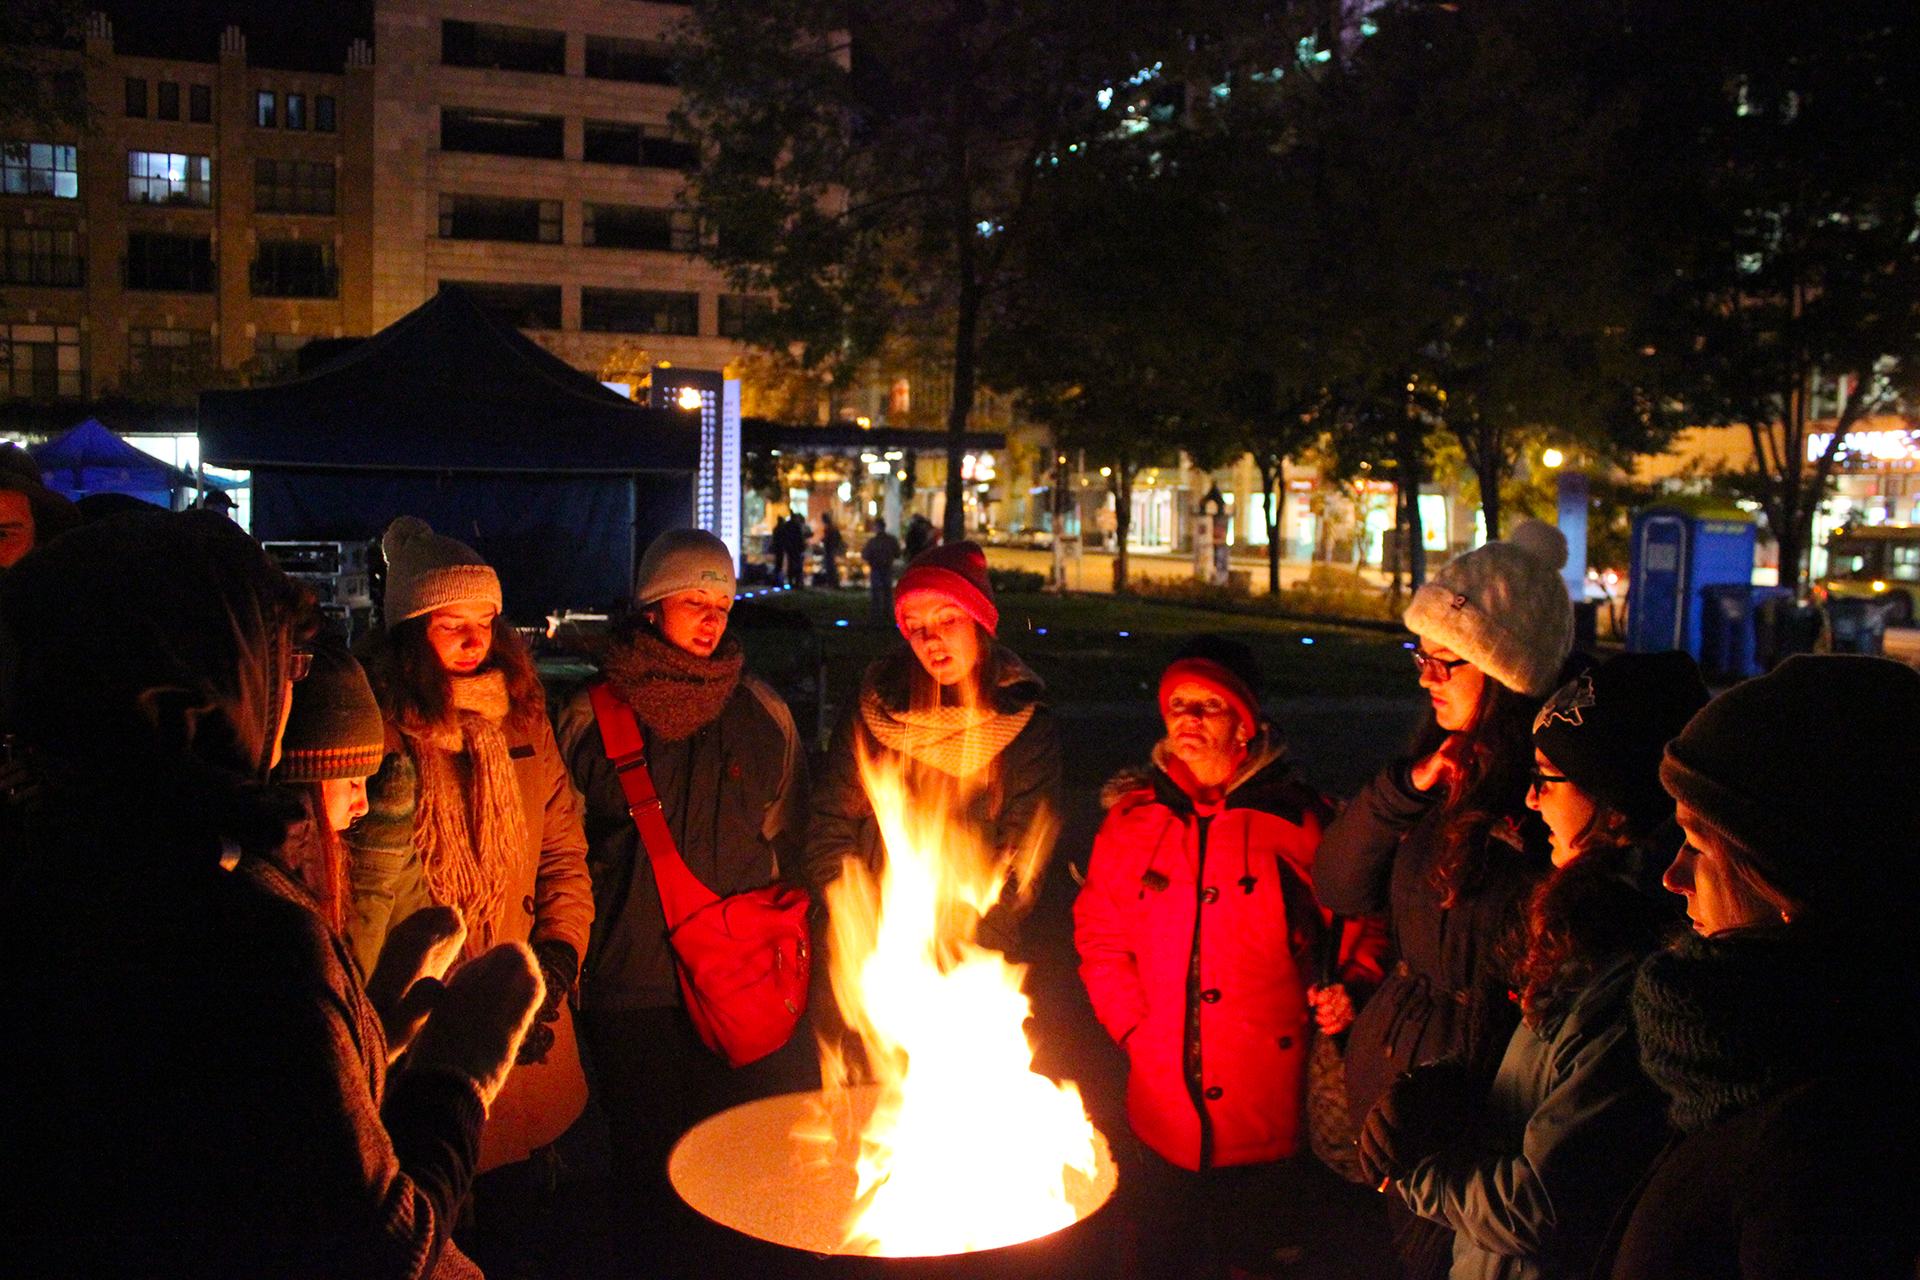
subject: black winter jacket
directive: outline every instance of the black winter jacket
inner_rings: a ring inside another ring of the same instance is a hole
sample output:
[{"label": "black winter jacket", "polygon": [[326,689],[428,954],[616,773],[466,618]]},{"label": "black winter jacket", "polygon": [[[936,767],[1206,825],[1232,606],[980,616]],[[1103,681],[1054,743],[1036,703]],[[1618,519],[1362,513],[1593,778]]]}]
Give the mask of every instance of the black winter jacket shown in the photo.
[{"label": "black winter jacket", "polygon": [[[994,694],[997,710],[1010,714],[1032,704],[1033,716],[992,763],[990,782],[975,794],[967,817],[980,833],[986,848],[1004,851],[1020,847],[1043,809],[1057,816],[1061,768],[1059,744],[1051,711],[1040,701],[1043,683],[1008,651],[995,647],[996,664],[1003,674]],[[901,755],[880,745],[865,724],[857,697],[839,719],[813,798],[806,843],[806,878],[816,893],[839,875],[843,858],[858,855],[876,873],[884,862],[884,844],[859,775],[855,743],[871,757],[902,765]],[[901,711],[908,703],[913,654],[905,649],[868,667],[861,689],[875,688],[888,708]],[[1017,915],[1002,902],[985,918],[979,936],[982,942],[1005,949],[1014,943]],[[904,772],[911,793],[918,767],[907,765]]]},{"label": "black winter jacket", "polygon": [[[808,786],[806,757],[789,711],[777,692],[745,673],[716,718],[684,740],[662,742],[642,723],[648,766],[679,852],[696,878],[721,897],[761,887],[780,877],[797,878],[803,841]],[[559,713],[556,726],[561,755],[586,804],[587,859],[595,898],[595,916],[579,988],[582,1009],[608,1011],[674,1007],[681,1000],[658,890],[584,689]]]},{"label": "black winter jacket", "polygon": [[1501,948],[1517,925],[1526,895],[1549,868],[1545,854],[1521,851],[1499,838],[1486,838],[1485,872],[1451,909],[1443,907],[1432,872],[1444,849],[1443,789],[1422,793],[1413,788],[1405,761],[1382,770],[1326,829],[1313,870],[1314,891],[1328,910],[1347,915],[1385,915],[1395,962],[1351,1029],[1346,1052],[1346,1078],[1352,1116],[1363,1119],[1401,1070],[1443,1057],[1461,1056],[1490,1080],[1519,1017]]}]

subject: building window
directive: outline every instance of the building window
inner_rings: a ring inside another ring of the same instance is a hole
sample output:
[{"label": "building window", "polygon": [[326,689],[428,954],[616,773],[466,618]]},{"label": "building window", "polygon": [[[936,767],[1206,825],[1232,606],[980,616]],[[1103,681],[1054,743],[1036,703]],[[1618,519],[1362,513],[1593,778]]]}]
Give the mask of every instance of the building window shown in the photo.
[{"label": "building window", "polygon": [[78,398],[84,394],[79,329],[75,326],[31,325],[0,325],[0,388],[17,398],[40,400]]},{"label": "building window", "polygon": [[130,151],[128,155],[128,201],[136,203],[166,204],[209,207],[211,203],[211,163],[209,157],[179,154]]},{"label": "building window", "polygon": [[642,129],[636,125],[588,119],[584,124],[583,157],[587,161],[612,164],[635,165],[640,164]]},{"label": "building window", "polygon": [[277,95],[272,91],[259,91],[256,96],[256,125],[261,128],[277,128]]},{"label": "building window", "polygon": [[448,107],[441,112],[441,148],[445,151],[464,152],[536,158],[563,159],[564,131],[562,118]]},{"label": "building window", "polygon": [[561,326],[561,287],[557,285],[529,285],[441,280],[440,288],[455,285],[467,291],[481,310],[503,325],[519,329],[558,330]]},{"label": "building window", "polygon": [[586,204],[583,216],[583,243],[598,247],[666,251],[692,252],[697,246],[692,214],[671,209],[607,204]]},{"label": "building window", "polygon": [[311,335],[257,333],[254,344],[253,374],[255,382],[269,382],[285,380],[299,373],[298,351],[311,340]]},{"label": "building window", "polygon": [[211,123],[211,86],[202,84],[189,85],[189,121],[195,123]]},{"label": "building window", "polygon": [[588,287],[581,290],[582,330],[601,332],[698,336],[698,294]]},{"label": "building window", "polygon": [[251,291],[254,296],[294,298],[333,298],[338,296],[338,273],[331,244],[308,241],[276,240],[260,242],[250,270]]},{"label": "building window", "polygon": [[666,130],[649,127],[645,132],[642,142],[641,162],[644,166],[670,169],[689,170],[698,167],[699,157],[697,148],[690,143],[673,137]]},{"label": "building window", "polygon": [[658,46],[632,39],[588,35],[586,39],[585,56],[585,75],[593,78],[673,86],[675,82],[670,61]]},{"label": "building window", "polygon": [[0,183],[8,195],[47,195],[59,198],[76,198],[78,194],[77,148],[69,145],[23,142],[9,142],[0,147]]},{"label": "building window", "polygon": [[336,101],[332,95],[316,95],[314,99],[314,129],[319,132],[334,133],[336,126]]},{"label": "building window", "polygon": [[[771,300],[763,296],[739,294],[721,294],[718,299],[718,331],[721,337],[744,338],[753,324],[773,311]],[[897,409],[896,413],[904,414],[906,409]]]},{"label": "building window", "polygon": [[180,117],[180,87],[177,82],[161,81],[156,85],[156,117],[161,120],[178,121]]},{"label": "building window", "polygon": [[557,75],[565,75],[565,33],[560,31],[515,27],[496,24],[446,20],[442,24],[442,61],[449,66],[530,72]]},{"label": "building window", "polygon": [[144,78],[128,77],[125,80],[125,113],[127,117],[144,118],[148,115],[147,82]]},{"label": "building window", "polygon": [[196,388],[208,381],[213,369],[211,333],[205,330],[154,328],[134,328],[129,333],[129,354],[128,371],[130,379],[151,384]]},{"label": "building window", "polygon": [[126,289],[208,293],[214,289],[214,272],[210,237],[141,232],[130,232],[129,237],[125,269]]},{"label": "building window", "polygon": [[502,241],[557,244],[562,242],[562,207],[560,201],[448,194],[439,196],[439,236],[445,239]]},{"label": "building window", "polygon": [[255,203],[257,212],[297,213],[330,215],[336,213],[334,163],[261,158],[256,160]]},{"label": "building window", "polygon": [[79,232],[72,230],[15,227],[5,232],[5,260],[0,272],[12,284],[64,287],[76,287],[85,283],[85,262]]},{"label": "building window", "polygon": [[285,96],[285,127],[290,130],[299,130],[304,131],[307,127],[306,96],[302,94],[290,93]]}]

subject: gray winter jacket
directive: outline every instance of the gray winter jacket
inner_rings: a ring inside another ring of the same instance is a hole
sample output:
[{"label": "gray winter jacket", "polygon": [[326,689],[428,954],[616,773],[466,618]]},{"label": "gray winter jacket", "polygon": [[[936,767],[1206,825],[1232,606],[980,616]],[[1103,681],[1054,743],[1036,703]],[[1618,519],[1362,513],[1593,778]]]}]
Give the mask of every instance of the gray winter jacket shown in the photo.
[{"label": "gray winter jacket", "polygon": [[1601,972],[1563,1014],[1536,1031],[1523,1023],[1514,1031],[1492,1087],[1479,1152],[1470,1159],[1451,1153],[1425,1159],[1397,1186],[1414,1212],[1455,1229],[1451,1280],[1548,1280],[1587,1276],[1613,1217],[1656,1156],[1666,1137],[1664,1096],[1641,1071],[1630,1000],[1639,956],[1626,955]]}]

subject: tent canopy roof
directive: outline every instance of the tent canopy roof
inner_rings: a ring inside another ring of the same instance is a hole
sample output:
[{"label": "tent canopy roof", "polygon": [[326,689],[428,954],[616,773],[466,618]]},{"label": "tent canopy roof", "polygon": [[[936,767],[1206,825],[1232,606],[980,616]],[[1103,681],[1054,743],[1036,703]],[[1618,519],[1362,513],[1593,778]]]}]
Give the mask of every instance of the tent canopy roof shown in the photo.
[{"label": "tent canopy roof", "polygon": [[71,473],[99,470],[127,472],[150,478],[157,488],[202,488],[199,478],[138,449],[94,419],[89,419],[54,439],[30,448],[29,452],[44,474]]},{"label": "tent canopy roof", "polygon": [[212,465],[240,469],[296,469],[626,473],[695,470],[699,455],[699,427],[692,413],[640,408],[483,312],[465,291],[451,286],[408,315],[318,369],[287,383],[251,389],[203,391],[199,408],[203,460]]}]

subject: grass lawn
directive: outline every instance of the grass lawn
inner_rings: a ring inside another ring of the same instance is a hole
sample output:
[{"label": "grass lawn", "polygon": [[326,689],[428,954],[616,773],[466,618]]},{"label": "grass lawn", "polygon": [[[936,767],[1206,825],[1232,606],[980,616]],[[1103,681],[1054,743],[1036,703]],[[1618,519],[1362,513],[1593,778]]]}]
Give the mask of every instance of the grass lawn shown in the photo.
[{"label": "grass lawn", "polygon": [[[1402,635],[1369,629],[1226,613],[1107,595],[1000,595],[1000,638],[1046,681],[1054,704],[1125,704],[1149,697],[1172,654],[1192,635],[1211,631],[1244,641],[1256,652],[1264,677],[1266,699],[1358,695],[1417,696],[1416,681]],[[825,650],[829,702],[843,705],[866,665],[903,642],[895,628],[870,626],[865,592],[812,590],[759,598],[751,603],[801,613],[811,620]],[[792,633],[741,628],[754,666],[779,661]]]}]

